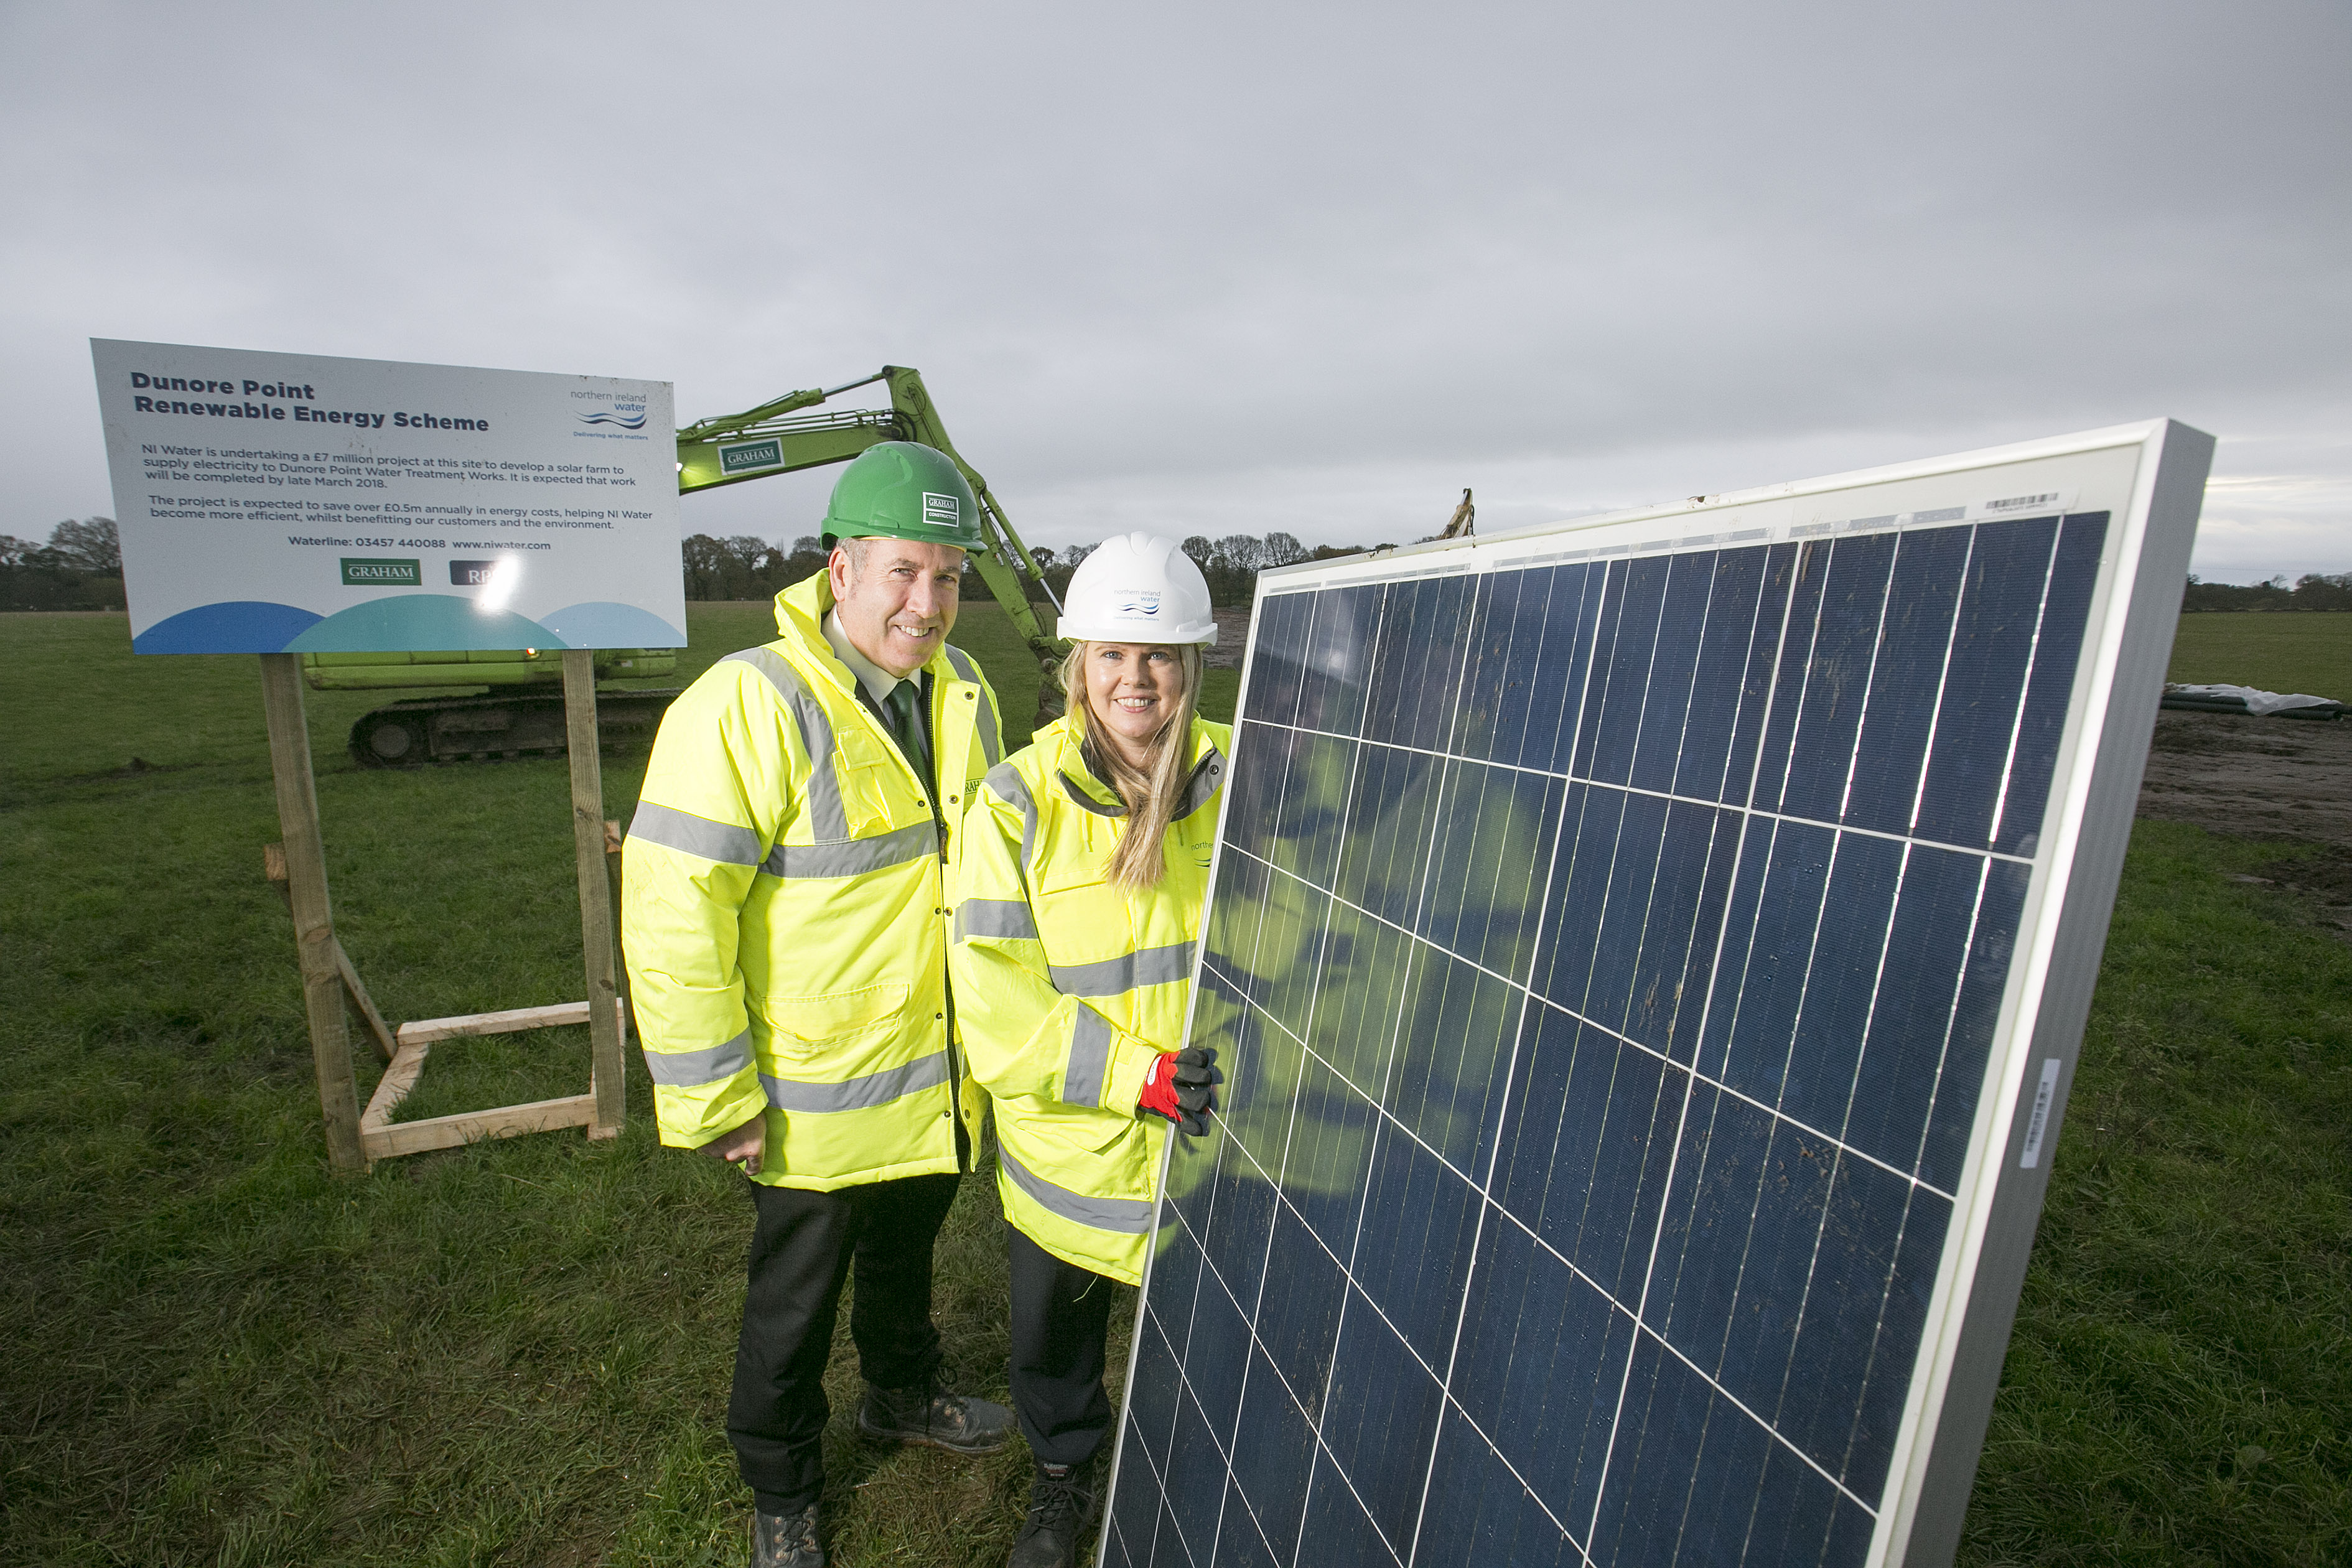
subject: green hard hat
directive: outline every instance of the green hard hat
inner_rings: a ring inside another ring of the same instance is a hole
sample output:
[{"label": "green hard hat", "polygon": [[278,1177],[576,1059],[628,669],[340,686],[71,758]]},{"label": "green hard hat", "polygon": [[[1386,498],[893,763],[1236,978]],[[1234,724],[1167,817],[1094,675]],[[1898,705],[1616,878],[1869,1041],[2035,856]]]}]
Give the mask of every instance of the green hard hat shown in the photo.
[{"label": "green hard hat", "polygon": [[882,536],[956,546],[974,552],[984,548],[975,494],[952,459],[932,447],[911,442],[888,440],[867,448],[849,464],[835,486],[822,529],[823,546],[829,549],[838,538]]}]

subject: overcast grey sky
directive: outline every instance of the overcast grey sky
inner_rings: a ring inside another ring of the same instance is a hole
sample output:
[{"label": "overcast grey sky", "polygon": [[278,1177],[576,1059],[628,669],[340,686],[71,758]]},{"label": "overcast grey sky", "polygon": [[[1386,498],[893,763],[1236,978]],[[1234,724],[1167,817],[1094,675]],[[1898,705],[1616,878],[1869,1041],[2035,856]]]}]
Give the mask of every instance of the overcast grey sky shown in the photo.
[{"label": "overcast grey sky", "polygon": [[[1435,531],[1465,484],[1477,488],[1482,530],[2168,415],[2222,437],[2196,568],[2223,581],[2352,566],[2352,8],[2336,4],[1606,5],[0,5],[0,282],[2,531],[41,537],[61,518],[111,510],[86,339],[102,337],[669,379],[684,421],[902,363],[921,368],[954,437],[1034,543],[1064,544],[1136,526],[1180,534],[1288,530],[1312,543],[1405,540]],[[822,470],[687,499],[687,530],[783,538],[814,530],[832,473]]]}]

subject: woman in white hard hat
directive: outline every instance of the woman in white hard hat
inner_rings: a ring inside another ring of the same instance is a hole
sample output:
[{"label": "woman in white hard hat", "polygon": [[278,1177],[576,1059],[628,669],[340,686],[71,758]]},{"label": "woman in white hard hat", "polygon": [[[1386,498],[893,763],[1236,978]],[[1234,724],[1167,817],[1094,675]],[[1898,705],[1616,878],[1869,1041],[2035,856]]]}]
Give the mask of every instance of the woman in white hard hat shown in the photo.
[{"label": "woman in white hard hat", "polygon": [[1067,711],[989,774],[963,828],[950,959],[960,1030],[975,1077],[994,1097],[1003,1206],[1012,1229],[1012,1385],[1020,1423],[1038,1468],[1013,1568],[1073,1563],[1094,1501],[1087,1472],[1111,1426],[1102,1379],[1111,1280],[1139,1282],[1168,1127],[1202,1132],[1218,1075],[1213,1049],[1179,1050],[1231,731],[1196,716],[1203,648],[1217,636],[1203,576],[1173,542],[1136,532],[1107,541],[1074,574],[1058,631],[1075,643],[1061,669]]}]

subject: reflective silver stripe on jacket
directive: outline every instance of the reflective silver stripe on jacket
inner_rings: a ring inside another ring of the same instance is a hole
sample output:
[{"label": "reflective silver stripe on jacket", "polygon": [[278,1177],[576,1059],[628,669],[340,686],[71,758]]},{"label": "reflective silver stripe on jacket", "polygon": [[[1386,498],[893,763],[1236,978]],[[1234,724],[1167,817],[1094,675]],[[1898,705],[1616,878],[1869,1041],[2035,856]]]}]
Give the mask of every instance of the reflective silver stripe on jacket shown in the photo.
[{"label": "reflective silver stripe on jacket", "polygon": [[874,837],[809,845],[776,844],[761,865],[761,870],[779,878],[798,879],[842,878],[877,871],[922,859],[938,852],[940,843],[937,825],[927,819]]},{"label": "reflective silver stripe on jacket", "polygon": [[1049,965],[1051,980],[1056,991],[1073,997],[1105,997],[1121,994],[1141,986],[1187,980],[1192,969],[1194,943],[1187,942],[1141,950],[1112,959],[1072,966]]},{"label": "reflective silver stripe on jacket", "polygon": [[965,900],[956,910],[954,931],[956,941],[976,936],[1010,940],[1040,940],[1031,907],[1025,900],[995,900],[973,898]]},{"label": "reflective silver stripe on jacket", "polygon": [[1076,1009],[1071,1049],[1061,1098],[1065,1103],[1099,1108],[1108,1073],[1114,1033],[1108,1022],[1092,1008],[1080,1005]]},{"label": "reflective silver stripe on jacket", "polygon": [[1050,1182],[1026,1170],[1001,1142],[998,1149],[1003,1168],[1019,1187],[1053,1214],[1090,1228],[1132,1235],[1144,1234],[1150,1227],[1154,1205],[1150,1200],[1105,1198],[1081,1194]]},{"label": "reflective silver stripe on jacket", "polygon": [[982,680],[976,662],[958,647],[949,647],[945,650],[950,663],[961,679],[974,686],[977,697],[977,721],[986,763],[992,769],[1002,761],[1002,742],[1001,732],[987,688]]},{"label": "reflective silver stripe on jacket", "polygon": [[761,860],[757,832],[750,828],[722,823],[649,801],[641,801],[631,821],[628,837],[722,864],[754,866]]},{"label": "reflective silver stripe on jacket", "polygon": [[848,839],[846,815],[834,763],[835,741],[831,721],[783,657],[764,647],[728,654],[718,662],[743,662],[754,668],[770,682],[793,714],[812,767],[805,805],[814,838],[821,843],[838,842]]},{"label": "reflective silver stripe on jacket", "polygon": [[1023,812],[1024,825],[1021,856],[1021,868],[1025,879],[1031,860],[1037,829],[1038,815],[1035,803],[1020,773],[1008,763],[994,766],[986,776],[987,786],[1008,804],[1017,806]]},{"label": "reflective silver stripe on jacket", "polygon": [[905,1065],[864,1077],[838,1082],[812,1082],[780,1079],[762,1073],[760,1077],[771,1106],[792,1113],[838,1112],[879,1107],[917,1092],[946,1085],[950,1079],[947,1054],[942,1050]]},{"label": "reflective silver stripe on jacket", "polygon": [[751,1037],[748,1029],[727,1042],[702,1049],[666,1052],[647,1047],[643,1051],[652,1080],[657,1085],[675,1088],[698,1088],[726,1080],[751,1064]]}]

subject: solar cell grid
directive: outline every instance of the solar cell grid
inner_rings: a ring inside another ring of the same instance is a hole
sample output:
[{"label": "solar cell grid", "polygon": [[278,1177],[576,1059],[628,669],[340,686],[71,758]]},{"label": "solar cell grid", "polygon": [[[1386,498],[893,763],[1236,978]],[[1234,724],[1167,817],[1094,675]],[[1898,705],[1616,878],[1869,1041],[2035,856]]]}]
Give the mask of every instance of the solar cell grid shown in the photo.
[{"label": "solar cell grid", "polygon": [[1105,1563],[1862,1563],[1871,1547],[1969,1145],[2111,518],[2097,510],[1342,585],[1267,598],[1258,615],[1192,1030],[1229,1068],[1217,1131],[1172,1147],[1102,1552]]}]

